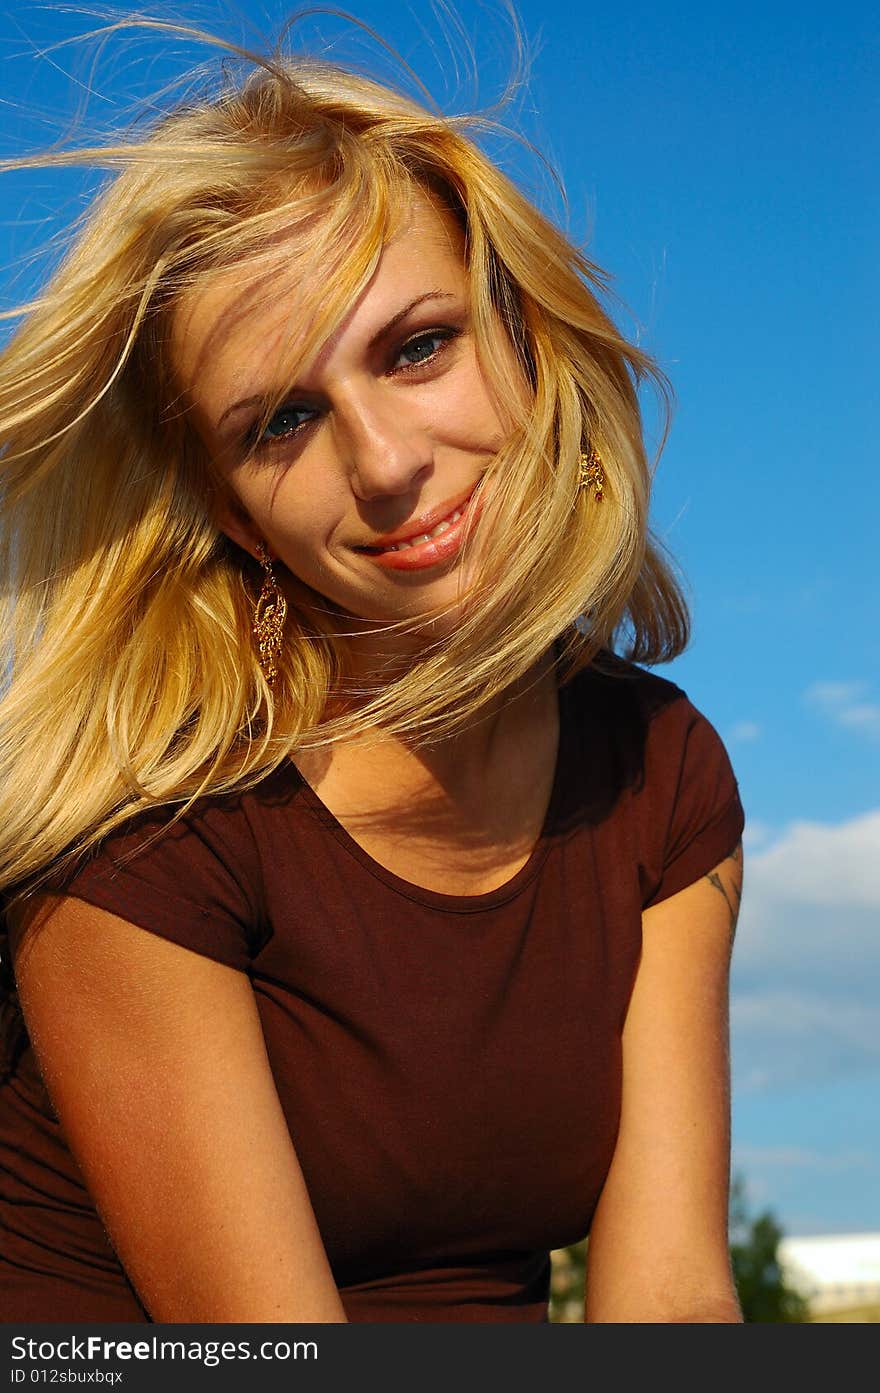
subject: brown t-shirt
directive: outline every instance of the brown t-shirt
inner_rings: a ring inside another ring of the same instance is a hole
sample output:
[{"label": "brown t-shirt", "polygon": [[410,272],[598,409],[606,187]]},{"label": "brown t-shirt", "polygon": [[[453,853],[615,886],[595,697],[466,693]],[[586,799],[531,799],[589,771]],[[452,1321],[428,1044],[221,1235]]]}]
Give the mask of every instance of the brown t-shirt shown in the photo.
[{"label": "brown t-shirt", "polygon": [[[68,891],[148,930],[250,974],[279,1096],[348,1317],[351,1321],[543,1321],[547,1314],[550,1251],[585,1237],[615,1148],[620,1102],[621,1032],[639,955],[641,911],[702,877],[736,846],[744,822],[735,779],[719,736],[676,686],[633,667],[617,676],[586,670],[560,691],[560,743],[554,787],[542,835],[527,863],[506,885],[477,896],[448,895],[411,885],[374,862],[345,831],[289,762],[244,795],[209,798],[142,855],[116,864],[157,823],[144,818],[111,839],[69,883]],[[0,1304],[6,1321],[149,1321],[104,1233],[28,1051],[2,1090],[0,1106],[0,1209],[6,1229],[0,1269]]]}]

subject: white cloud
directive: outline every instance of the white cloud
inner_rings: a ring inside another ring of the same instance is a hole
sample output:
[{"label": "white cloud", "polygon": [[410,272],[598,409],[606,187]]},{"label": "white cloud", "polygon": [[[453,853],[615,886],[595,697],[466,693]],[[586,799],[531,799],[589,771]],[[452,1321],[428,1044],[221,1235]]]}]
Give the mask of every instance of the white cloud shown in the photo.
[{"label": "white cloud", "polygon": [[748,743],[753,742],[761,736],[761,727],[758,723],[748,720],[742,720],[734,725],[729,732],[728,740],[732,743]]},{"label": "white cloud", "polygon": [[804,696],[808,703],[832,712],[857,700],[866,692],[866,683],[860,682],[818,681],[805,690]]},{"label": "white cloud", "polygon": [[784,991],[733,992],[731,1020],[734,1089],[752,1092],[830,1080],[868,1071],[880,1071],[880,1006],[854,1001],[839,983],[823,997],[805,987]]},{"label": "white cloud", "polygon": [[861,733],[865,733],[872,738],[880,739],[880,705],[866,703],[850,705],[841,711],[838,718],[840,723]]},{"label": "white cloud", "polygon": [[794,822],[781,839],[751,858],[748,885],[762,901],[807,903],[837,909],[845,905],[862,905],[880,910],[880,813],[880,808],[838,826],[802,821]]},{"label": "white cloud", "polygon": [[777,1167],[786,1171],[792,1169],[809,1170],[827,1173],[837,1173],[856,1170],[875,1170],[877,1163],[875,1157],[868,1152],[852,1151],[837,1153],[826,1153],[801,1147],[781,1146],[770,1147],[750,1146],[736,1146],[736,1164],[752,1167]]},{"label": "white cloud", "polygon": [[747,817],[743,835],[743,844],[746,849],[756,849],[769,841],[773,834],[772,828],[769,824]]},{"label": "white cloud", "polygon": [[747,855],[743,901],[733,958],[731,1020],[734,1087],[751,1091],[826,1080],[880,1068],[880,809],[838,825],[795,823],[769,845]]},{"label": "white cloud", "polygon": [[868,685],[861,681],[820,681],[812,684],[803,694],[806,702],[840,725],[870,739],[880,739],[880,705],[867,699]]}]

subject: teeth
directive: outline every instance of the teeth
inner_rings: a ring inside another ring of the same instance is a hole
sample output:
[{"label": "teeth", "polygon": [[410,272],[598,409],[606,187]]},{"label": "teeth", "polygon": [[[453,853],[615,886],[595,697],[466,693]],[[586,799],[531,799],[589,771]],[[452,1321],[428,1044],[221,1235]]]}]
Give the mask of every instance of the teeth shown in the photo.
[{"label": "teeth", "polygon": [[400,542],[384,549],[386,552],[403,550],[423,543],[445,532],[462,516],[462,509],[456,509],[448,518],[443,520],[429,533],[422,534],[406,541]]}]

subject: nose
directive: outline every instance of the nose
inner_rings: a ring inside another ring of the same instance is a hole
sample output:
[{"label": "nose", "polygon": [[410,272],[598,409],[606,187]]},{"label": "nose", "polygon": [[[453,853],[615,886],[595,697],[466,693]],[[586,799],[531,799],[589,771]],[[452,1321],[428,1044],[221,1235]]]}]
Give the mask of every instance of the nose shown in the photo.
[{"label": "nose", "polygon": [[373,387],[351,392],[335,413],[340,452],[348,470],[353,491],[358,499],[365,502],[387,495],[403,495],[416,491],[433,469],[433,450],[428,433],[401,401],[400,394],[384,395],[378,384]]}]

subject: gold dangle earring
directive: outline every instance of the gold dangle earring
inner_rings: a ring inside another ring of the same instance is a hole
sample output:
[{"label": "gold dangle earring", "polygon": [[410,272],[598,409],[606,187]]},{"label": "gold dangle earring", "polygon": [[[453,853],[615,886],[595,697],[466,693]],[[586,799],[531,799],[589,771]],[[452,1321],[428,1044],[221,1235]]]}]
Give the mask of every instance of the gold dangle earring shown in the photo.
[{"label": "gold dangle earring", "polygon": [[605,474],[600,455],[596,449],[591,446],[588,451],[581,452],[579,459],[578,489],[588,490],[592,487],[597,502],[601,503],[604,498]]},{"label": "gold dangle earring", "polygon": [[257,555],[264,572],[262,586],[256,605],[254,614],[253,631],[257,639],[259,662],[268,686],[272,687],[278,675],[277,662],[282,646],[283,630],[287,612],[287,601],[278,585],[273,571],[271,559],[264,544],[260,541],[257,545]]}]

